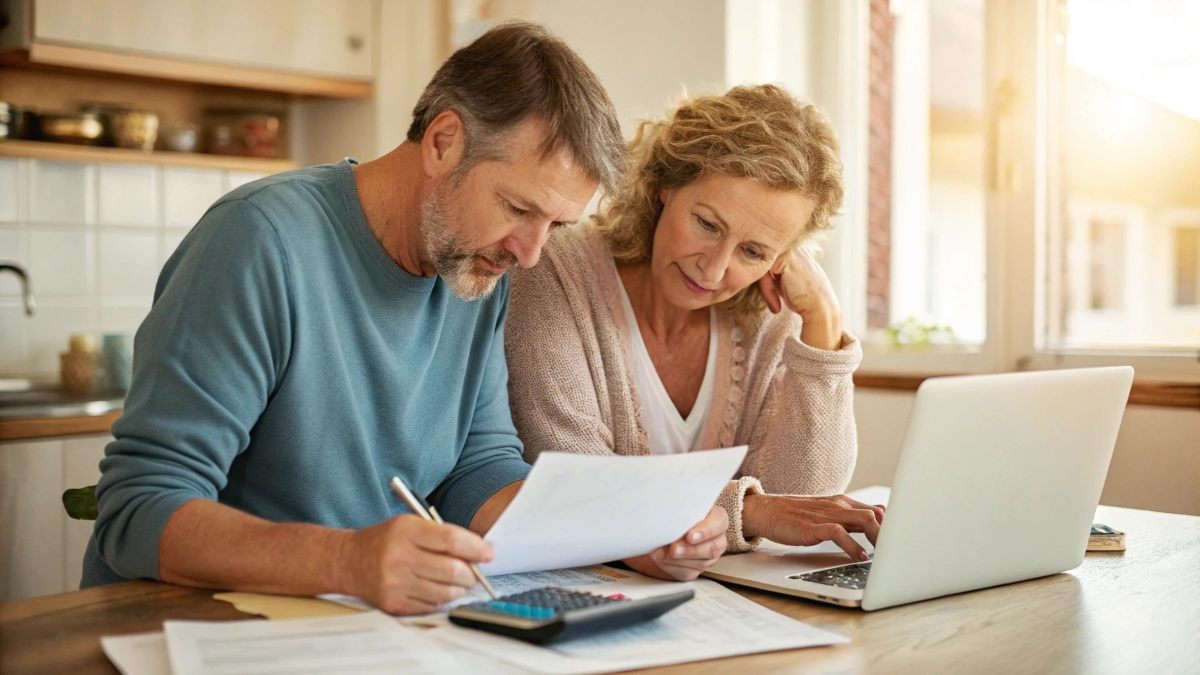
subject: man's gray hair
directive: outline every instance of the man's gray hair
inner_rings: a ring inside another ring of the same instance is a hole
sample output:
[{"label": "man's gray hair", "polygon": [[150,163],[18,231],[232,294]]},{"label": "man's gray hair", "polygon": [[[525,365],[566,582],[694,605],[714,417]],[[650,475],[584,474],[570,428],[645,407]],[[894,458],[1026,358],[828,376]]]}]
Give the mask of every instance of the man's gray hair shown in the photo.
[{"label": "man's gray hair", "polygon": [[540,119],[547,131],[541,150],[545,156],[565,147],[578,165],[610,195],[616,191],[625,165],[625,147],[614,107],[599,79],[572,49],[538,24],[513,20],[499,24],[467,46],[458,50],[438,69],[415,106],[407,140],[420,143],[429,124],[440,114],[448,109],[457,113],[465,126],[466,146],[460,172],[480,161],[504,158],[507,133],[527,119]]}]

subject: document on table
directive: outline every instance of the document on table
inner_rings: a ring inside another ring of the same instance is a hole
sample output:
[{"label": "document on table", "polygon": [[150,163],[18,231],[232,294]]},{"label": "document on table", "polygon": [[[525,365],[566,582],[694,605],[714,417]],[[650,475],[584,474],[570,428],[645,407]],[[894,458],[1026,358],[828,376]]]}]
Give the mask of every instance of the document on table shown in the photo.
[{"label": "document on table", "polygon": [[746,446],[673,455],[643,456],[591,456],[568,453],[542,453],[516,496],[485,537],[495,549],[496,561],[480,566],[487,575],[576,567],[641,555],[678,538],[708,513],[728,480],[734,475],[746,454]]},{"label": "document on table", "polygon": [[418,672],[423,673],[461,672],[480,668],[489,669],[489,659],[448,646],[433,639],[420,629],[403,626],[393,618],[378,611],[334,617],[277,621],[256,620],[223,622],[166,621],[164,627],[170,664],[174,675],[217,675],[313,672],[376,673]]},{"label": "document on table", "polygon": [[171,671],[167,651],[166,641],[162,632],[155,632],[120,636],[108,636],[100,638],[103,652],[122,675],[170,675]]},{"label": "document on table", "polygon": [[[571,674],[575,675],[626,670],[746,654],[850,642],[845,637],[810,626],[763,607],[711,581],[700,580],[690,583],[697,597],[655,620],[621,629],[544,647],[447,623],[431,631],[431,635],[441,640],[535,672]],[[609,584],[602,590],[606,593],[620,592],[632,597],[642,597],[680,589],[683,585],[673,582],[660,582],[642,578],[634,581]]]}]

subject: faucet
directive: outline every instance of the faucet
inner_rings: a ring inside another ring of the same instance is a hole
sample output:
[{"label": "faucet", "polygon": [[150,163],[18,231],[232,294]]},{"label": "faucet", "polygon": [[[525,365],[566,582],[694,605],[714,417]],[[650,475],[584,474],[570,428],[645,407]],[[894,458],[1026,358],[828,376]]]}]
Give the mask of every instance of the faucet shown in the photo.
[{"label": "faucet", "polygon": [[35,314],[36,304],[30,285],[27,273],[21,266],[14,263],[0,263],[0,272],[6,271],[10,271],[19,278],[22,286],[26,316],[31,316]]}]

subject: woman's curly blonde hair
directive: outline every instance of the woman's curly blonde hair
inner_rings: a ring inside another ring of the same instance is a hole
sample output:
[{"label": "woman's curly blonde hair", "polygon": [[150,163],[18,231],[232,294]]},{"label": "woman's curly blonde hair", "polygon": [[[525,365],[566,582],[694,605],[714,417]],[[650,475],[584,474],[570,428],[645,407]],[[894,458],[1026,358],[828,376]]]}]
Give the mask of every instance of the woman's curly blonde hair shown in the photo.
[{"label": "woman's curly blonde hair", "polygon": [[[797,246],[817,232],[832,228],[831,218],[841,206],[843,195],[843,173],[835,132],[821,109],[810,103],[801,103],[777,85],[736,86],[723,95],[700,96],[683,100],[665,120],[642,121],[628,147],[631,160],[619,193],[605,200],[594,220],[617,264],[633,264],[649,260],[657,224],[662,212],[661,190],[680,188],[706,175],[715,174],[747,178],[769,188],[799,192],[816,203],[811,219],[791,246]],[[724,302],[743,320],[757,320],[767,306],[753,284]]]}]

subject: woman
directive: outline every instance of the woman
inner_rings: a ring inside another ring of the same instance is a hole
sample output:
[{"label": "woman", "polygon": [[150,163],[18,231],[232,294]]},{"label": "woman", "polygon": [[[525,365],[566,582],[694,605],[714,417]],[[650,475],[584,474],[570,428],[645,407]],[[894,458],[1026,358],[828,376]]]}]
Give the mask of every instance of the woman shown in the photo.
[{"label": "woman", "polygon": [[[856,449],[851,376],[861,359],[860,343],[843,331],[839,306],[826,276],[800,245],[825,228],[842,201],[842,171],[832,128],[816,106],[799,103],[779,87],[762,84],[683,102],[668,120],[643,123],[630,145],[632,166],[622,189],[587,226],[556,233],[545,246],[542,264],[514,275],[506,333],[512,412],[529,461],[545,450],[628,455],[673,453],[746,444],[750,448],[737,479],[724,490],[718,503],[728,512],[727,548],[732,552],[752,550],[763,536],[781,543],[809,545],[831,539],[857,560],[868,557],[847,532],[862,531],[873,541],[884,511],[841,496],[810,498],[791,495],[835,495],[845,489],[855,463]],[[691,579],[713,563],[722,551],[693,552],[676,543],[630,565],[652,575]]]}]

